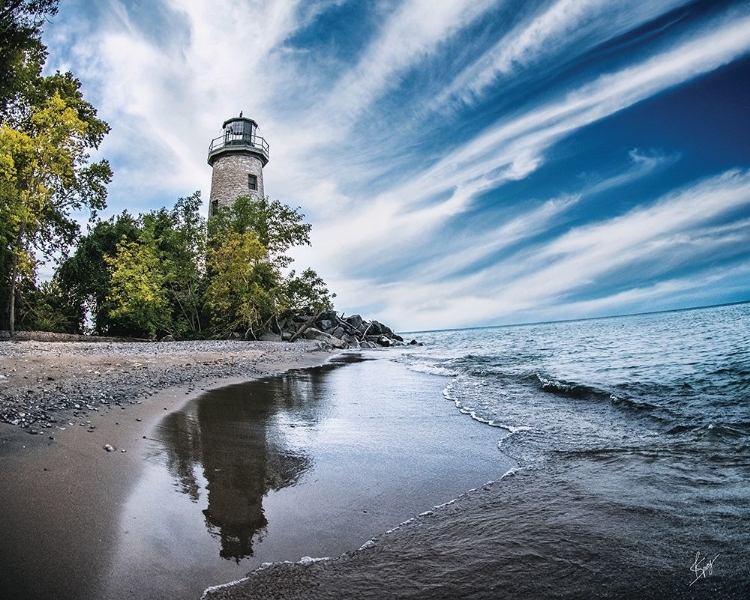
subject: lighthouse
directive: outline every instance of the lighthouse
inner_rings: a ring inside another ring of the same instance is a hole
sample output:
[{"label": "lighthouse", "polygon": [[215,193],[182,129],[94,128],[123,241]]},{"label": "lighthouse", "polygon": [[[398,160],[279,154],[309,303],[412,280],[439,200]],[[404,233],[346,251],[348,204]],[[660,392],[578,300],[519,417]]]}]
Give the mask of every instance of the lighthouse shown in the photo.
[{"label": "lighthouse", "polygon": [[212,168],[212,178],[209,205],[209,216],[215,213],[219,207],[231,206],[239,196],[264,197],[263,178],[263,168],[269,161],[269,145],[258,133],[258,124],[252,119],[243,117],[241,112],[239,117],[227,119],[222,126],[222,135],[212,140],[209,146],[207,162]]}]

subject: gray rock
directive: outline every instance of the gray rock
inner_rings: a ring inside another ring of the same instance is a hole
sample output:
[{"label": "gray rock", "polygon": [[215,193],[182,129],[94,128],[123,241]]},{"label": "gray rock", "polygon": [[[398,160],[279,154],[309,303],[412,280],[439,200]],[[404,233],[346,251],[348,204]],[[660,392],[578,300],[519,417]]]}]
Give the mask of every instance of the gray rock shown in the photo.
[{"label": "gray rock", "polygon": [[[345,339],[343,338],[347,335],[344,328],[339,326],[334,329],[331,333],[334,337],[336,337],[340,339]],[[348,336],[351,337],[353,336]]]},{"label": "gray rock", "polygon": [[317,323],[322,330],[325,331],[332,329],[334,324],[331,320],[324,319],[320,319]]},{"label": "gray rock", "polygon": [[351,315],[344,320],[348,323],[357,329],[363,331],[362,327],[364,321],[360,315]]},{"label": "gray rock", "polygon": [[318,338],[318,336],[324,333],[318,329],[313,327],[309,327],[302,335],[305,339],[313,340]]},{"label": "gray rock", "polygon": [[343,349],[347,347],[347,343],[327,333],[321,331],[312,327],[307,329],[302,336],[309,340],[316,340],[334,348]]},{"label": "gray rock", "polygon": [[268,332],[263,334],[259,337],[259,341],[276,342],[282,341],[282,337],[283,336]]},{"label": "gray rock", "polygon": [[390,347],[394,345],[392,340],[386,336],[384,335],[379,335],[376,342],[379,345],[383,347]]},{"label": "gray rock", "polygon": [[170,334],[161,338],[160,342],[174,342],[175,340],[174,336],[173,336]]},{"label": "gray rock", "polygon": [[337,321],[337,315],[336,311],[331,310],[333,311],[328,311],[324,312],[320,315],[320,319],[323,320],[328,320],[334,323]]}]

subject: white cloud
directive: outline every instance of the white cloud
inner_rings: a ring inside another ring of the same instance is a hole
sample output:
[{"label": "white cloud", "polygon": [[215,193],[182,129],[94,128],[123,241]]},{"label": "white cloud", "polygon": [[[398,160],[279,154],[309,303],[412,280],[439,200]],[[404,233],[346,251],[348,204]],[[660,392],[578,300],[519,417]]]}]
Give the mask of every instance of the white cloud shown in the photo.
[{"label": "white cloud", "polygon": [[[530,312],[544,314],[554,310],[558,317],[567,314],[567,298],[626,268],[638,268],[640,278],[650,275],[661,276],[682,268],[686,268],[728,246],[750,248],[750,219],[722,225],[717,220],[731,218],[734,212],[750,209],[750,172],[730,171],[665,197],[648,207],[639,207],[623,215],[598,223],[576,227],[565,234],[548,242],[530,246],[521,254],[498,261],[482,271],[443,283],[414,279],[397,290],[388,290],[392,302],[384,311],[394,315],[394,322],[406,322],[415,329],[505,320],[514,315]],[[578,316],[582,307],[619,309],[635,297],[626,293],[618,293],[588,303],[573,301],[570,306]],[[671,287],[654,288],[664,293],[694,286],[671,277]],[[460,309],[464,300],[471,306],[482,307],[481,313]],[[420,307],[417,317],[409,319],[410,307]],[[453,310],[453,320],[448,318]]]},{"label": "white cloud", "polygon": [[508,32],[466,69],[441,93],[432,106],[437,108],[455,98],[470,104],[482,95],[501,78],[506,78],[519,70],[528,68],[546,57],[556,56],[572,46],[576,53],[581,53],[599,43],[628,31],[682,4],[686,0],[620,2],[609,0],[558,0],[542,8]]}]

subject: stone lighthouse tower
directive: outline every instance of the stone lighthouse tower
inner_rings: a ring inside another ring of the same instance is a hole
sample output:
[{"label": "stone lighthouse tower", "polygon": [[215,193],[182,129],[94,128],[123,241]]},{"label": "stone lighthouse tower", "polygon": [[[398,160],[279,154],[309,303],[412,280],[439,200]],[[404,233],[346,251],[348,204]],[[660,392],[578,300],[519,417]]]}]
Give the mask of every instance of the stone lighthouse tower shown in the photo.
[{"label": "stone lighthouse tower", "polygon": [[209,146],[208,163],[212,168],[212,179],[209,203],[209,215],[213,214],[219,207],[232,205],[238,196],[248,195],[259,198],[264,196],[263,179],[263,168],[269,160],[269,147],[266,141],[258,135],[258,125],[254,120],[243,117],[241,112],[239,117],[231,118],[224,122],[222,135],[214,139]]}]

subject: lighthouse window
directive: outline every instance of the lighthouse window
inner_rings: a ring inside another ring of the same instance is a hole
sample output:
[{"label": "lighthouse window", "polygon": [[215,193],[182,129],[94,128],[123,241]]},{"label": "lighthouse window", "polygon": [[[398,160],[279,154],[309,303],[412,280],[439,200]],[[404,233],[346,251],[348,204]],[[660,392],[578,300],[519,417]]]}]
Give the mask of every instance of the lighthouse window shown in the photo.
[{"label": "lighthouse window", "polygon": [[248,178],[248,184],[249,190],[253,191],[257,191],[258,187],[257,186],[257,176],[249,173]]}]

